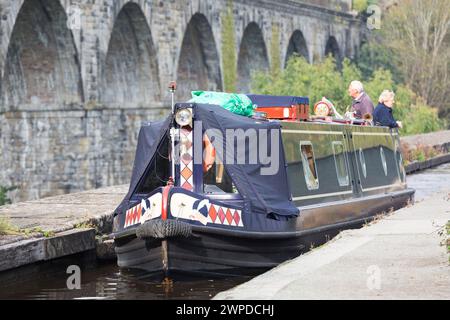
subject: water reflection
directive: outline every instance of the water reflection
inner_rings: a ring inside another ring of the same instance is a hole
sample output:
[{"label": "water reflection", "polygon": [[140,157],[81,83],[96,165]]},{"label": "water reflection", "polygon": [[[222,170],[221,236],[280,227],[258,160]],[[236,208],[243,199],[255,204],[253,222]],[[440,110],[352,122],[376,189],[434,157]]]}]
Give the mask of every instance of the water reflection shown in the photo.
[{"label": "water reflection", "polygon": [[4,281],[0,277],[0,299],[65,300],[110,300],[157,300],[178,299],[189,300],[210,299],[218,293],[250,280],[250,276],[231,277],[225,278],[192,276],[178,274],[169,279],[162,279],[158,276],[149,276],[145,273],[128,270],[120,270],[115,263],[86,265],[82,267],[82,285],[81,290],[67,290],[66,282],[69,275],[64,272],[69,265],[79,262],[77,256],[55,262],[51,265],[43,264],[38,276],[30,276],[20,281]]}]

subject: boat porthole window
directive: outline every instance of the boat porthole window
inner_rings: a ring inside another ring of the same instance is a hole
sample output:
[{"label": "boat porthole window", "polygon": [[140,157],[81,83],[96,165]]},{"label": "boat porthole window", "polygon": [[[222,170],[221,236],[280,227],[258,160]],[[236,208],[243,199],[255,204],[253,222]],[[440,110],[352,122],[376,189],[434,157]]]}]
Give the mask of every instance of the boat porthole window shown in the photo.
[{"label": "boat porthole window", "polygon": [[383,147],[380,147],[380,155],[383,168],[385,174],[387,177],[387,164],[385,155]]},{"label": "boat porthole window", "polygon": [[332,144],[334,156],[336,171],[338,182],[341,187],[344,186],[348,186],[349,184],[349,180],[347,163],[343,142],[339,141],[333,141]]},{"label": "boat porthole window", "polygon": [[362,172],[364,176],[364,178],[367,178],[367,172],[365,159],[364,154],[362,148],[360,148],[359,151],[359,157],[362,170]]},{"label": "boat porthole window", "polygon": [[319,187],[319,181],[318,177],[317,168],[314,155],[314,150],[311,142],[307,141],[300,141],[300,151],[302,163],[303,171],[306,183],[308,190],[317,190]]}]

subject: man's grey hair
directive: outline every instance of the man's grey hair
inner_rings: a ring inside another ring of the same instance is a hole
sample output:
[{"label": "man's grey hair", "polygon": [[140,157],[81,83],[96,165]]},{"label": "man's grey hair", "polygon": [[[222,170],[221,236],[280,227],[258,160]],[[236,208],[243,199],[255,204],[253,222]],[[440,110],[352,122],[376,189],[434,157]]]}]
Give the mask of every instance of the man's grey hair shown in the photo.
[{"label": "man's grey hair", "polygon": [[395,95],[396,94],[392,91],[388,90],[384,90],[381,94],[379,98],[379,102],[382,103],[383,103],[391,99],[394,99]]},{"label": "man's grey hair", "polygon": [[363,84],[359,81],[355,80],[350,83],[350,87],[354,89],[360,93],[364,91],[364,89]]}]

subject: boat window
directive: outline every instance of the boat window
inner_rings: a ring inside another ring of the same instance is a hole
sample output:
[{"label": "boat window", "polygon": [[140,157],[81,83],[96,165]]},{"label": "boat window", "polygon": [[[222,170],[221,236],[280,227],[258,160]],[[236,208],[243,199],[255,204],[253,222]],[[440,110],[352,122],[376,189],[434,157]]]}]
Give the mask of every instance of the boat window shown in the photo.
[{"label": "boat window", "polygon": [[203,177],[204,193],[209,194],[232,193],[238,193],[230,177],[226,171],[224,165],[220,164],[214,163],[212,167],[208,171],[204,173]]},{"label": "boat window", "polygon": [[203,144],[203,190],[205,194],[237,193],[238,192],[226,170],[224,165],[217,156],[216,151],[213,145],[205,133]]},{"label": "boat window", "polygon": [[339,141],[333,141],[332,144],[337,175],[338,181],[340,186],[348,186],[349,184],[349,180],[347,163],[345,153],[343,142]]},{"label": "boat window", "polygon": [[157,188],[160,187],[166,186],[170,176],[169,146],[169,139],[167,135],[158,147],[157,151],[151,163],[147,169],[145,174],[145,178],[140,181],[136,190],[136,193],[148,194]]},{"label": "boat window", "polygon": [[360,163],[362,168],[362,172],[365,178],[367,178],[367,172],[365,158],[362,148],[360,148],[359,151],[359,155]]},{"label": "boat window", "polygon": [[380,155],[383,168],[385,174],[387,177],[387,164],[385,155],[383,147],[381,145],[380,150]]},{"label": "boat window", "polygon": [[301,157],[302,161],[303,170],[307,187],[310,190],[315,190],[319,188],[319,181],[316,166],[313,147],[310,141],[301,141],[300,144]]}]

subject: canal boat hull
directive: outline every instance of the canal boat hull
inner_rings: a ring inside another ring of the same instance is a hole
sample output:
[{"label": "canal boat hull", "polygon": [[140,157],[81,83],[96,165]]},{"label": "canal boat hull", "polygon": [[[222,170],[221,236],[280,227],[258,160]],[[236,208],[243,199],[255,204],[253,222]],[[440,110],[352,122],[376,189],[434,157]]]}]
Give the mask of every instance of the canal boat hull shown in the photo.
[{"label": "canal boat hull", "polygon": [[[139,238],[134,231],[117,235],[116,242],[116,251],[118,258],[118,265],[123,268],[138,269],[154,274],[188,273],[204,275],[211,274],[228,275],[256,274],[262,271],[276,266],[284,261],[295,258],[313,248],[321,245],[330,240],[343,230],[360,227],[374,219],[377,215],[399,209],[414,201],[414,189],[405,190],[372,197],[368,199],[362,199],[323,206],[312,206],[302,209],[302,217],[285,224],[288,231],[297,227],[297,231],[273,232],[246,232],[198,226],[192,226],[192,233],[188,236],[175,236],[162,239],[148,238]],[[317,221],[315,227],[303,229],[304,225],[313,225],[312,219]],[[339,221],[336,217],[341,217]]]}]

